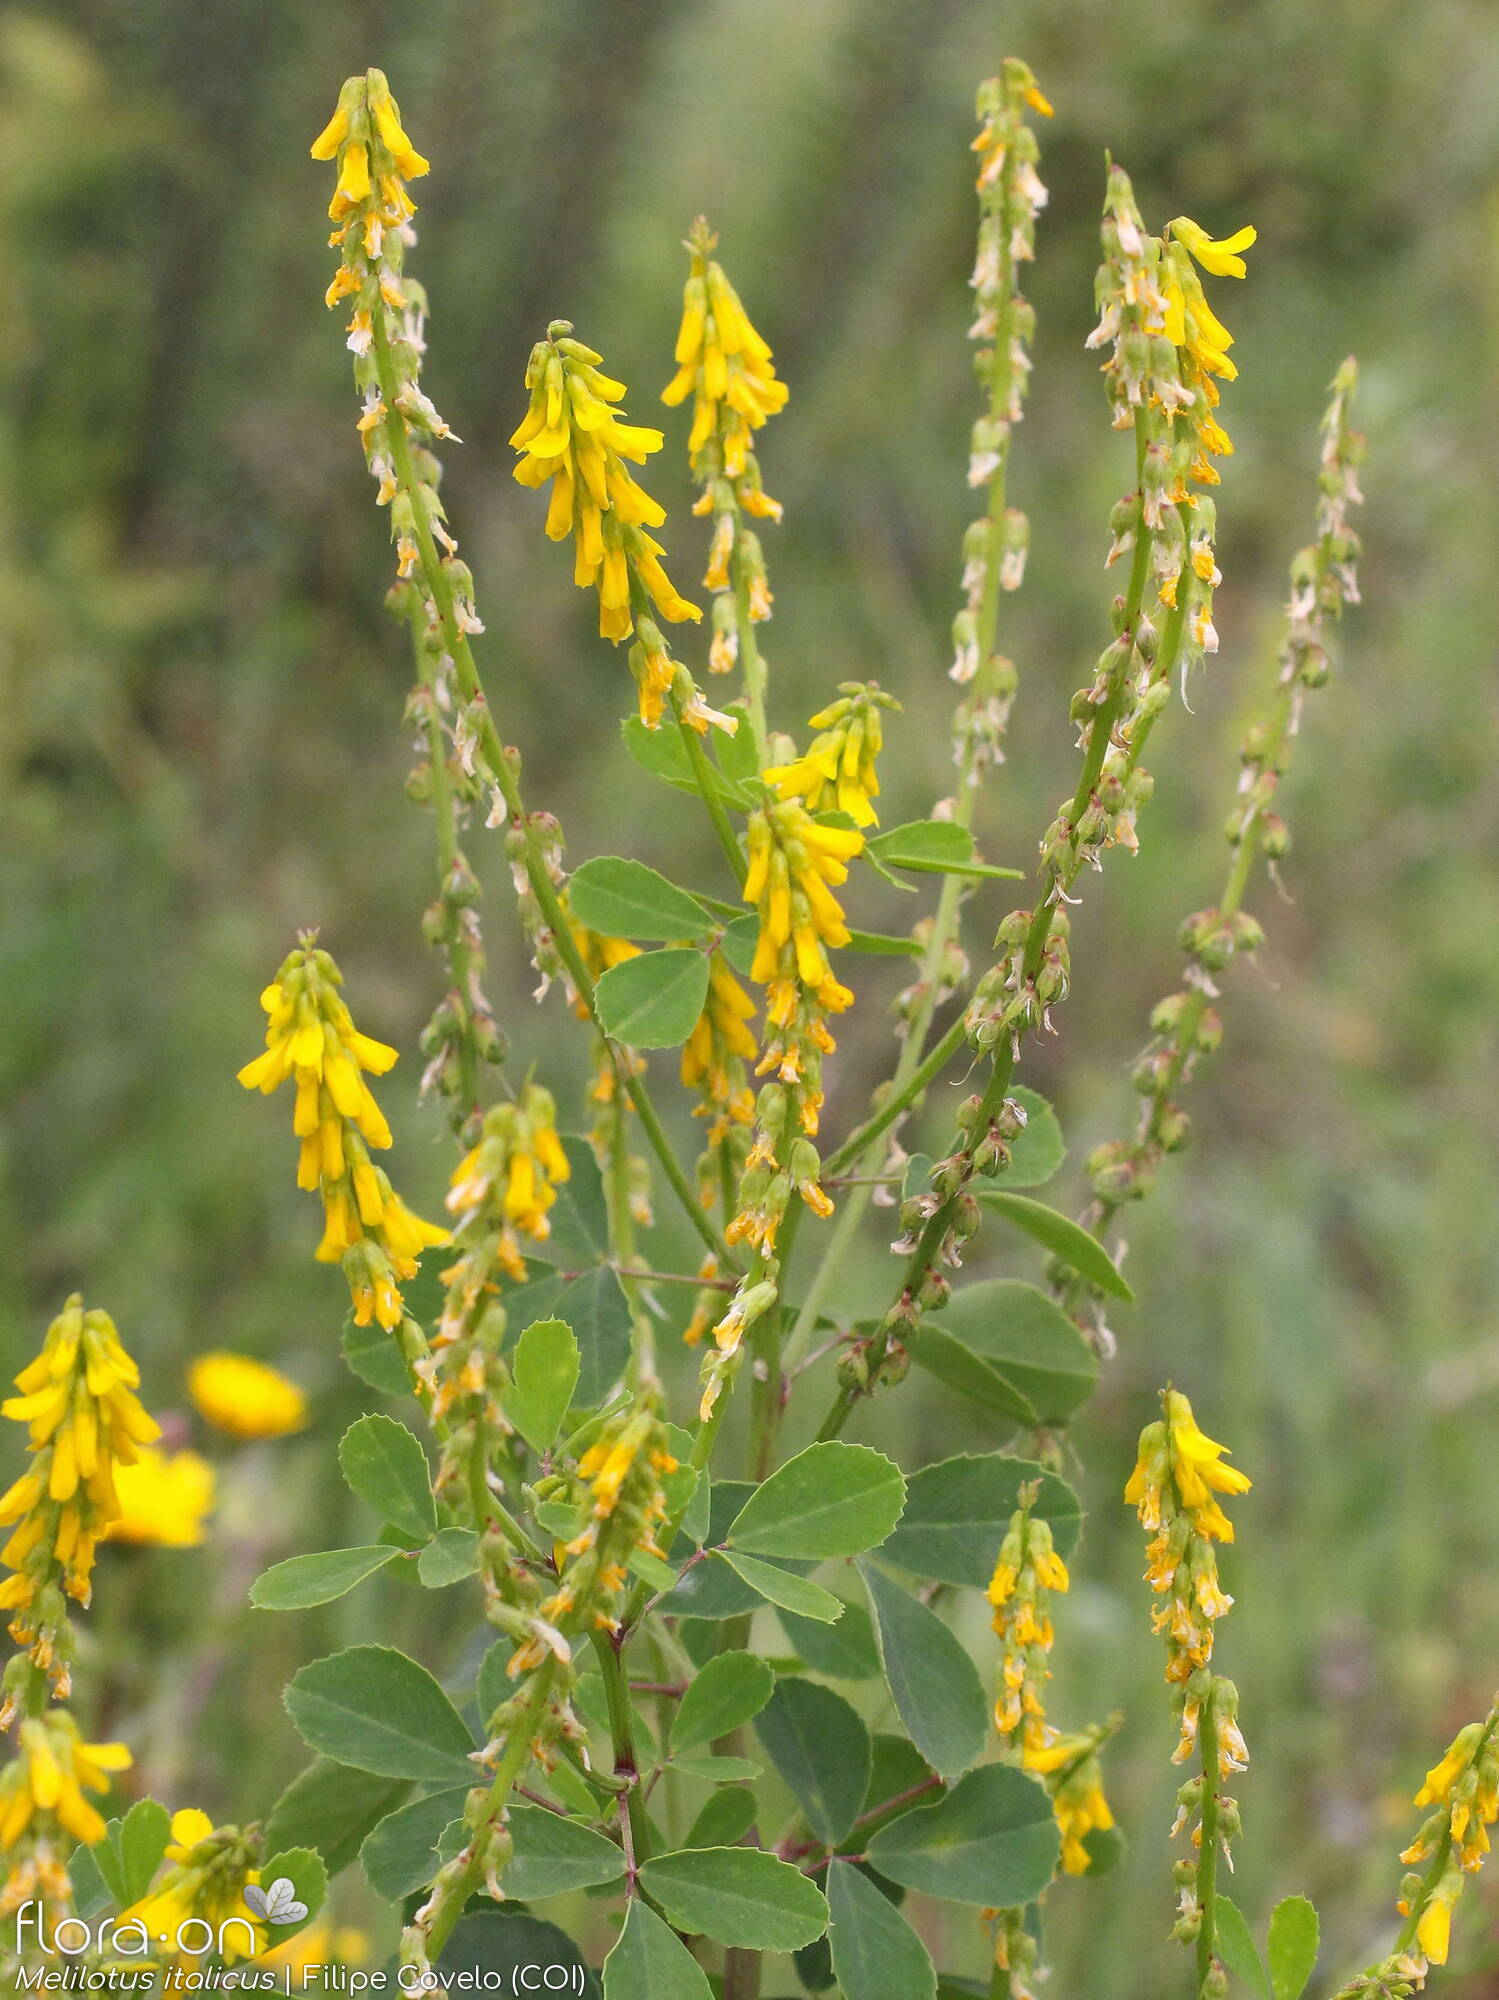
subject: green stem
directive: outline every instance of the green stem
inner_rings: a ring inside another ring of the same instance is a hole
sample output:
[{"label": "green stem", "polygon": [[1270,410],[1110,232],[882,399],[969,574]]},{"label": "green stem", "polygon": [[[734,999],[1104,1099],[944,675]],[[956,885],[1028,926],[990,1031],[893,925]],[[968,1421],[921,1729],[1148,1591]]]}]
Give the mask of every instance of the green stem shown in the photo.
[{"label": "green stem", "polygon": [[631,1845],[628,1893],[634,1893],[634,1871],[650,1855],[650,1829],[638,1783],[639,1769],[634,1739],[632,1702],[621,1664],[620,1652],[607,1633],[595,1629],[593,1643],[603,1682],[613,1750],[615,1776],[628,1784],[628,1790],[622,1793]]},{"label": "green stem", "polygon": [[[554,1667],[549,1659],[537,1669],[529,1696],[513,1724],[507,1746],[488,1789],[484,1811],[484,1820],[493,1820],[503,1811],[508,1797],[530,1761],[535,1728],[545,1710],[551,1689]],[[427,1927],[426,1950],[429,1960],[435,1960],[440,1954],[461,1912],[480,1880],[480,1865],[477,1855],[444,1889],[440,1902]]]},{"label": "green stem", "polygon": [[699,734],[686,719],[679,696],[674,688],[670,694],[670,702],[698,789],[720,845],[736,881],[742,886],[747,873],[747,863],[724,807],[713,769],[708,760]]},{"label": "green stem", "polygon": [[[486,767],[499,790],[512,823],[521,832],[525,847],[524,863],[530,886],[580,999],[598,1026],[593,984],[551,878],[537,829],[525,807],[514,765],[501,741],[466,634],[458,624],[451,581],[442,564],[412,461],[405,419],[396,404],[399,392],[385,307],[378,304],[372,315],[373,344],[382,396],[388,413],[387,430],[397,482],[409,500],[423,578],[433,601],[463,699],[478,710],[479,741]],[[631,1076],[626,1083],[643,1130],[693,1228],[727,1267],[734,1261],[695,1198],[652,1105],[643,1078]]]},{"label": "green stem", "polygon": [[750,609],[749,581],[740,556],[739,537],[744,518],[736,505],[735,541],[731,563],[737,644],[744,681],[749,720],[760,766],[764,768],[770,762],[766,702],[767,677],[764,659],[759,651]]},{"label": "green stem", "polygon": [[1211,1686],[1202,1706],[1199,1722],[1199,1741],[1203,1787],[1197,1877],[1197,1899],[1201,1917],[1196,1942],[1196,1969],[1199,1996],[1206,2000],[1215,1956],[1216,1938],[1216,1889],[1219,1839],[1218,1832],[1217,1757],[1215,1718],[1215,1691]]}]

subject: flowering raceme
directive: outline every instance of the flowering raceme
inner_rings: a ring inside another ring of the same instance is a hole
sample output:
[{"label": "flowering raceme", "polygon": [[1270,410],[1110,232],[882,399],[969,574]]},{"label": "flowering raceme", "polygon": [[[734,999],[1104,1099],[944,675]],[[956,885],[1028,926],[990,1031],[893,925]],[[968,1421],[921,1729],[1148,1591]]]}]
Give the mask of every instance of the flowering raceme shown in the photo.
[{"label": "flowering raceme", "polygon": [[765,769],[760,776],[784,799],[801,797],[810,812],[842,811],[861,827],[878,823],[873,801],[880,791],[876,762],[883,743],[881,709],[898,709],[900,704],[871,684],[840,682],[840,698],[809,718],[809,727],[821,731],[803,755],[785,764]]},{"label": "flowering raceme", "polygon": [[231,1826],[216,1828],[207,1814],[195,1808],[174,1813],[171,1822],[171,1841],[165,1851],[166,1871],[152,1889],[125,1912],[123,1922],[139,1922],[153,1939],[167,1941],[168,1952],[190,1922],[206,1924],[227,1961],[258,1958],[271,1937],[267,1926],[251,1913],[244,1899],[245,1887],[259,1885],[260,1873],[255,1864],[259,1836]]},{"label": "flowering raceme", "polygon": [[500,1269],[517,1282],[523,1282],[527,1271],[517,1235],[544,1242],[550,1235],[549,1209],[555,1204],[557,1186],[569,1180],[572,1168],[556,1131],[554,1100],[540,1085],[527,1084],[517,1102],[496,1105],[486,1114],[480,1139],[455,1168],[446,1202],[460,1232],[466,1232],[481,1215],[497,1221],[493,1256]]},{"label": "flowering raceme", "polygon": [[[746,473],[752,432],[785,406],[790,391],[776,376],[771,349],[751,323],[736,292],[712,254],[718,240],[701,216],[686,243],[693,262],[684,289],[683,312],[675,349],[678,371],[662,394],[662,401],[672,407],[694,396],[694,416],[687,449],[695,462],[712,439],[719,445],[713,464],[702,467],[706,475],[738,480]],[[738,496],[746,511],[779,519],[782,508],[762,493],[756,481]]]},{"label": "flowering raceme", "polygon": [[[683,1047],[679,1075],[684,1086],[699,1096],[692,1115],[706,1120],[705,1149],[699,1168],[699,1183],[705,1208],[713,1205],[722,1161],[719,1150],[754,1121],[755,1096],[747,1081],[746,1065],[755,1063],[759,1045],[750,1024],[756,1013],[755,1003],[736,977],[720,951],[710,954],[708,988],[701,1014]],[[742,1160],[732,1162],[736,1171]]]},{"label": "flowering raceme", "polygon": [[640,718],[650,727],[658,726],[670,694],[683,696],[685,718],[703,730],[713,721],[733,733],[734,721],[706,708],[687,674],[671,657],[651,611],[671,622],[700,619],[702,610],[678,594],[661,564],[663,548],[646,530],[665,521],[665,510],[636,482],[623,460],[641,464],[665,442],[660,430],[628,424],[609,406],[624,396],[624,385],[600,372],[601,356],[574,339],[570,322],[555,321],[533,349],[525,376],[531,404],[509,442],[523,454],[513,473],[520,484],[551,488],[545,531],[553,540],[575,539],[574,582],[598,590],[600,635],[616,642],[635,636],[630,663],[637,680]]},{"label": "flowering raceme", "polygon": [[28,1427],[33,1464],[0,1498],[0,1522],[13,1529],[0,1558],[15,1573],[0,1586],[0,1607],[12,1613],[10,1633],[63,1694],[67,1691],[69,1640],[62,1592],[87,1605],[96,1545],[119,1510],[114,1469],[134,1462],[141,1448],[160,1437],[160,1429],[138,1401],[139,1372],[106,1312],[85,1307],[76,1293],[49,1327],[42,1353],[15,1377],[18,1394],[0,1404],[0,1414]]},{"label": "flowering raceme", "polygon": [[290,1078],[295,1080],[294,1130],[300,1141],[297,1185],[321,1193],[326,1229],[315,1254],[319,1261],[343,1263],[357,1323],[399,1327],[405,1310],[397,1281],[415,1277],[423,1251],[450,1242],[450,1233],[417,1217],[396,1195],[386,1174],[370,1160],[370,1149],[390,1147],[391,1131],[363,1076],[388,1072],[398,1057],[395,1050],[360,1033],[338,991],[343,979],[331,957],[307,935],[260,997],[267,1016],[266,1051],[237,1072],[242,1086],[269,1094]]}]

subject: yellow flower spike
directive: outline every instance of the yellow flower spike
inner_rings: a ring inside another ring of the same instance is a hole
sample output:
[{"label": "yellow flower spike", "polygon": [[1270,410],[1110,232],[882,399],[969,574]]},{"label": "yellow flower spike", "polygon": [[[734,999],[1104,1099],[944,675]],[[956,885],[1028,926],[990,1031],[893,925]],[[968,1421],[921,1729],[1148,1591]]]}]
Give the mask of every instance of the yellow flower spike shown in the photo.
[{"label": "yellow flower spike", "polygon": [[702,610],[678,593],[660,562],[664,549],[646,530],[664,523],[665,511],[636,481],[624,462],[642,463],[665,442],[660,430],[628,424],[614,407],[626,392],[623,384],[601,373],[601,356],[572,337],[572,323],[558,320],[533,350],[525,374],[530,406],[509,442],[522,455],[513,473],[519,483],[534,488],[551,487],[544,531],[554,540],[574,539],[574,582],[598,591],[600,635],[617,642],[634,638],[630,664],[639,684],[639,713],[649,728],[659,725],[668,693],[682,700],[689,720],[735,730],[734,720],[707,709],[685,669],[672,659],[654,618],[675,622],[700,620]]},{"label": "yellow flower spike", "polygon": [[154,1940],[167,1940],[168,1957],[192,1955],[173,1952],[171,1945],[191,1919],[208,1926],[228,1962],[259,1958],[271,1941],[271,1930],[245,1903],[245,1888],[260,1884],[260,1870],[254,1865],[259,1835],[230,1826],[215,1827],[208,1815],[194,1808],[174,1813],[171,1823],[172,1840],[163,1859],[170,1864],[147,1893],[123,1913],[121,1924],[139,1923]]},{"label": "yellow flower spike", "polygon": [[[396,1050],[359,1032],[339,991],[343,979],[330,955],[307,933],[260,996],[267,1019],[265,1052],[237,1072],[241,1085],[268,1094],[290,1079],[295,1081],[293,1128],[299,1138],[298,1185],[319,1191],[324,1207],[324,1234],[314,1254],[319,1262],[343,1262],[357,1324],[368,1324],[373,1317],[390,1331],[399,1326],[405,1309],[396,1280],[415,1276],[422,1251],[451,1241],[449,1232],[414,1215],[396,1196],[384,1171],[370,1166],[368,1148],[385,1149],[393,1143],[390,1129],[364,1078],[387,1071],[396,1060]],[[267,1399],[264,1382],[258,1390],[262,1404],[292,1414],[285,1397]]]},{"label": "yellow flower spike", "polygon": [[275,1369],[244,1356],[219,1349],[196,1356],[188,1371],[188,1394],[197,1410],[211,1425],[241,1440],[277,1438],[303,1429],[308,1421],[306,1392]]},{"label": "yellow flower spike", "polygon": [[[751,323],[732,284],[711,254],[718,240],[701,216],[685,243],[691,259],[675,353],[677,372],[662,394],[662,401],[672,407],[694,396],[694,417],[687,448],[700,479],[741,480],[749,469],[751,433],[787,404],[788,386],[776,378],[771,349]],[[757,478],[752,484],[753,506],[745,493],[737,497],[750,511],[779,519],[782,509],[759,489]]]},{"label": "yellow flower spike", "polygon": [[[0,1414],[27,1427],[33,1463],[0,1498],[0,1523],[11,1529],[0,1558],[14,1573],[0,1587],[0,1607],[13,1613],[9,1631],[62,1698],[69,1687],[72,1644],[65,1599],[88,1603],[96,1546],[121,1509],[115,1480],[161,1433],[138,1399],[139,1372],[106,1312],[86,1308],[76,1293],[50,1326],[41,1353],[16,1376],[17,1394],[0,1403]],[[8,1699],[0,1720],[14,1712]]]},{"label": "yellow flower spike", "polygon": [[204,1522],[214,1503],[216,1478],[212,1465],[191,1450],[171,1454],[147,1446],[133,1465],[121,1468],[115,1479],[120,1512],[107,1528],[104,1539],[132,1544],[182,1548],[199,1546],[204,1540]]},{"label": "yellow flower spike", "polygon": [[556,1187],[570,1179],[571,1166],[556,1130],[554,1101],[550,1093],[537,1084],[527,1084],[516,1102],[495,1105],[486,1113],[478,1142],[457,1164],[445,1202],[460,1231],[477,1239],[447,1277],[451,1292],[473,1290],[489,1282],[490,1263],[518,1282],[524,1282],[526,1267],[519,1238],[525,1236],[542,1243],[551,1235],[548,1211],[556,1201]]},{"label": "yellow flower spike", "polygon": [[872,683],[841,682],[841,698],[809,718],[809,726],[820,731],[804,755],[786,764],[765,769],[760,777],[784,798],[802,797],[811,812],[837,810],[845,813],[861,827],[878,823],[873,801],[880,791],[876,763],[883,741],[882,710],[899,710],[900,704]]}]

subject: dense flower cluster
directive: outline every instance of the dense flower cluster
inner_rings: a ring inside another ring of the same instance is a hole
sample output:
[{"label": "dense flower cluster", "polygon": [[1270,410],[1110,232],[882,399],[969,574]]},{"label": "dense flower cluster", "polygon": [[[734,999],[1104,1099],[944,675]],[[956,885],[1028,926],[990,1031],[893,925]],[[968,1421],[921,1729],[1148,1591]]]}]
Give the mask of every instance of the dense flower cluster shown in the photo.
[{"label": "dense flower cluster", "polygon": [[196,1808],[173,1814],[165,1870],[154,1886],[126,1912],[124,1921],[137,1921],[153,1940],[166,1940],[168,1958],[178,1955],[171,1951],[171,1942],[183,1937],[190,1922],[205,1925],[228,1963],[260,1957],[270,1939],[269,1927],[245,1903],[245,1888],[259,1884],[258,1835],[232,1826],[216,1827],[207,1814]]},{"label": "dense flower cluster", "polygon": [[449,1232],[416,1216],[393,1190],[387,1174],[370,1159],[370,1151],[391,1146],[391,1131],[365,1080],[365,1074],[384,1074],[398,1058],[395,1050],[360,1033],[339,993],[343,980],[331,956],[308,934],[286,960],[260,999],[267,1016],[266,1051],[237,1072],[242,1086],[269,1094],[289,1079],[295,1083],[294,1130],[300,1141],[297,1185],[321,1194],[326,1228],[315,1254],[319,1261],[342,1263],[357,1323],[397,1329],[405,1316],[399,1282],[415,1277],[424,1250],[450,1242]]},{"label": "dense flower cluster", "polygon": [[670,406],[694,397],[694,415],[688,445],[693,475],[702,490],[693,512],[713,516],[713,534],[704,585],[713,594],[710,669],[727,673],[741,656],[741,625],[769,618],[772,601],[761,544],[745,516],[780,520],[783,508],[763,491],[757,458],[751,447],[752,434],[785,405],[789,390],[776,376],[770,348],[751,323],[737,294],[712,253],[718,240],[700,216],[685,244],[691,258],[675,352],[677,371],[661,397]]},{"label": "dense flower cluster", "polygon": [[762,779],[783,799],[800,798],[811,813],[840,811],[862,828],[875,824],[878,817],[873,801],[880,789],[876,765],[883,741],[882,710],[899,708],[899,703],[872,683],[844,682],[839,685],[840,698],[809,718],[809,727],[820,732],[801,756],[761,772]]},{"label": "dense flower cluster", "polygon": [[752,1026],[757,1008],[720,951],[712,952],[709,963],[709,983],[703,1009],[682,1050],[680,1080],[698,1098],[692,1114],[706,1121],[704,1152],[699,1162],[698,1176],[703,1205],[710,1208],[721,1191],[725,1174],[738,1175],[747,1145],[739,1142],[754,1120],[755,1094],[748,1082],[746,1066],[754,1064],[760,1049]]},{"label": "dense flower cluster", "polygon": [[[1205,1785],[1226,1778],[1247,1767],[1248,1753],[1237,1721],[1238,1695],[1232,1683],[1211,1671],[1215,1624],[1234,1602],[1220,1587],[1214,1544],[1234,1541],[1234,1529],[1219,1498],[1248,1492],[1251,1482],[1245,1474],[1223,1462],[1228,1449],[1201,1432],[1187,1397],[1170,1387],[1162,1395],[1163,1417],[1142,1431],[1137,1460],[1123,1495],[1150,1534],[1146,1579],[1159,1601],[1153,1612],[1153,1627],[1167,1642],[1166,1678],[1176,1704],[1181,1734],[1173,1759],[1184,1763],[1197,1748],[1204,1718],[1210,1718],[1210,1748],[1203,1756],[1203,1772],[1180,1789],[1175,1831],[1187,1827],[1202,1810]],[[1181,1897],[1175,1935],[1185,1941],[1195,1937],[1201,1921],[1194,1864],[1179,1866]],[[1227,1843],[1238,1830],[1237,1810],[1231,1798],[1214,1797],[1218,1836]]]},{"label": "dense flower cluster", "polygon": [[1448,1957],[1452,1912],[1469,1876],[1477,1873],[1490,1849],[1489,1829],[1499,1817],[1499,1743],[1495,1739],[1499,1710],[1498,1704],[1484,1721],[1468,1724],[1457,1734],[1441,1761],[1429,1771],[1413,1803],[1433,1809],[1400,1860],[1412,1870],[1438,1857],[1430,1876],[1410,1875],[1402,1886],[1400,1913],[1415,1922],[1413,1943],[1426,1960],[1443,1965]]},{"label": "dense flower cluster", "polygon": [[527,1084],[517,1100],[496,1105],[486,1114],[480,1139],[454,1169],[446,1204],[465,1236],[482,1213],[497,1225],[492,1259],[505,1274],[519,1283],[525,1279],[526,1268],[518,1237],[544,1242],[550,1235],[549,1211],[556,1201],[556,1189],[571,1177],[571,1166],[557,1132],[555,1102],[541,1085]]},{"label": "dense flower cluster", "polygon": [[646,530],[665,521],[665,511],[636,481],[623,461],[640,464],[665,442],[660,430],[628,424],[611,406],[626,393],[623,384],[601,373],[601,355],[572,338],[570,322],[556,321],[532,351],[526,372],[529,410],[509,441],[522,455],[513,475],[525,486],[551,488],[545,531],[553,540],[575,540],[574,582],[598,590],[600,635],[617,642],[633,637],[629,663],[637,681],[640,718],[650,727],[658,726],[670,697],[680,701],[685,719],[703,731],[713,722],[733,733],[735,722],[706,706],[686,669],[672,658],[655,617],[672,622],[700,619],[701,609],[679,595],[662,566],[663,547]]},{"label": "dense flower cluster", "polygon": [[161,1432],[135,1395],[141,1377],[107,1313],[87,1308],[75,1293],[49,1328],[42,1353],[15,1377],[18,1394],[0,1403],[0,1414],[27,1426],[32,1464],[0,1498],[0,1522],[12,1529],[0,1559],[13,1573],[0,1587],[0,1607],[11,1613],[10,1634],[64,1698],[69,1688],[72,1644],[65,1599],[89,1603],[96,1546],[121,1511],[115,1483],[116,1467],[131,1465]]}]

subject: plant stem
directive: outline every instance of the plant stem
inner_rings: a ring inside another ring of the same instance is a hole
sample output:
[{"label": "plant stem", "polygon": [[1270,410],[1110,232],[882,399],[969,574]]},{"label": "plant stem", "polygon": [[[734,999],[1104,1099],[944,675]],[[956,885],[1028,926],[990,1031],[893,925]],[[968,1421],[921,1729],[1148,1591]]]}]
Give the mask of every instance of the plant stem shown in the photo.
[{"label": "plant stem", "polygon": [[684,744],[698,789],[720,845],[736,881],[742,885],[747,872],[747,863],[724,807],[713,769],[708,760],[699,734],[686,719],[679,696],[673,688],[669,696],[680,736]]},{"label": "plant stem", "polygon": [[1197,1878],[1197,1900],[1201,1914],[1196,1943],[1196,1969],[1199,1996],[1206,1996],[1215,1956],[1216,1936],[1216,1889],[1218,1854],[1217,1750],[1215,1720],[1215,1689],[1210,1686],[1199,1717],[1199,1740],[1203,1788]]},{"label": "plant stem", "polygon": [[634,1872],[639,1863],[650,1856],[650,1831],[638,1785],[639,1769],[634,1740],[631,1699],[621,1663],[620,1649],[606,1632],[596,1629],[592,1636],[604,1686],[614,1758],[614,1775],[627,1783],[629,1789],[621,1794],[625,1809],[631,1849],[629,1893],[634,1894]]},{"label": "plant stem", "polygon": [[[378,303],[372,314],[373,345],[381,391],[388,414],[388,434],[397,483],[409,500],[422,572],[464,700],[475,710],[483,760],[503,799],[509,818],[524,839],[526,875],[580,1000],[598,1026],[593,984],[554,886],[535,825],[526,810],[515,766],[501,741],[467,637],[457,620],[451,581],[442,564],[411,457],[406,421],[398,406],[399,387],[390,342],[387,307]],[[625,1082],[643,1130],[694,1230],[727,1266],[734,1261],[697,1202],[658,1118],[642,1077],[631,1076]]]}]

